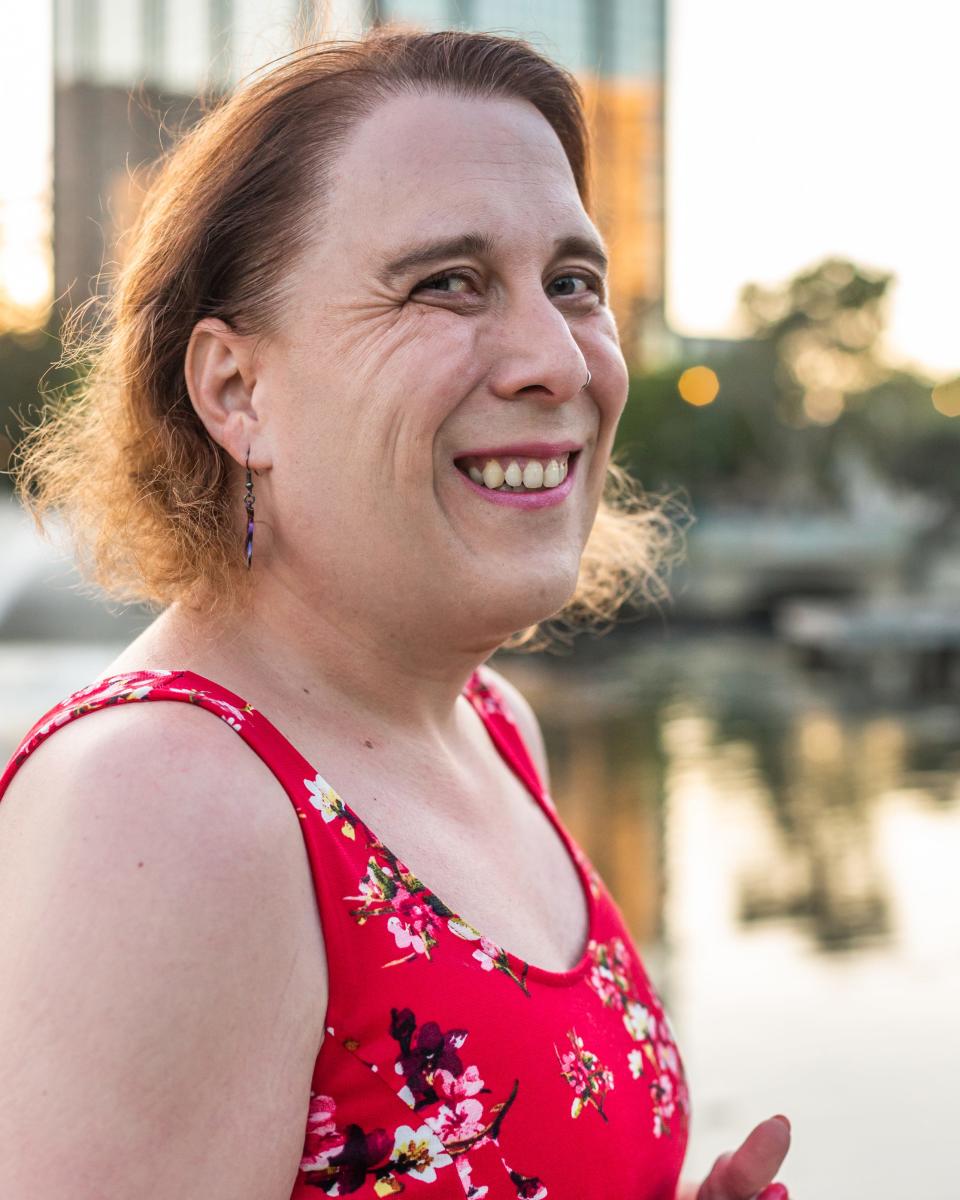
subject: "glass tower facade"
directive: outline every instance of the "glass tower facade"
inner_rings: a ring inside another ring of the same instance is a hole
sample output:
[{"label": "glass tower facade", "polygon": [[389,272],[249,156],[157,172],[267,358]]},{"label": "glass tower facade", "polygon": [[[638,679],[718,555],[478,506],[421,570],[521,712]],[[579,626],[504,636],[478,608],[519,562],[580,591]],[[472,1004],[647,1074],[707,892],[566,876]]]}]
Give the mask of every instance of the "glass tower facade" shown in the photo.
[{"label": "glass tower facade", "polygon": [[[131,216],[136,196],[131,180],[183,126],[199,115],[198,95],[230,89],[249,72],[294,47],[317,16],[312,0],[55,0],[56,67],[54,207],[54,253],[57,296],[76,305],[94,288],[102,265],[109,267],[119,235]],[[458,27],[523,37],[576,74],[585,92],[594,141],[595,218],[611,249],[611,298],[627,357],[641,362],[650,331],[662,328],[663,260],[663,124],[665,0],[330,0],[322,6],[328,29],[334,34],[354,35],[366,25],[388,23],[431,29]]]}]

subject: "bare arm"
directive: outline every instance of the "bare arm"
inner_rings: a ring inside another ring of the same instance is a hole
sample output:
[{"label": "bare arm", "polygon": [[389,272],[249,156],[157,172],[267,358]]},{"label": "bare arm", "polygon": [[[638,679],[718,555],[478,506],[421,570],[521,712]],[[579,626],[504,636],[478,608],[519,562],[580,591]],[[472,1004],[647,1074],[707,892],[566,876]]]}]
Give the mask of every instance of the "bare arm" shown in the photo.
[{"label": "bare arm", "polygon": [[273,775],[225,724],[189,705],[120,706],[79,720],[42,745],[14,778],[0,808],[0,1191],[6,1200],[68,1194],[76,1200],[121,1200],[144,1193],[157,1200],[288,1200],[300,1157],[318,1035],[315,955],[305,952],[303,906],[312,902],[312,888],[295,812]]}]

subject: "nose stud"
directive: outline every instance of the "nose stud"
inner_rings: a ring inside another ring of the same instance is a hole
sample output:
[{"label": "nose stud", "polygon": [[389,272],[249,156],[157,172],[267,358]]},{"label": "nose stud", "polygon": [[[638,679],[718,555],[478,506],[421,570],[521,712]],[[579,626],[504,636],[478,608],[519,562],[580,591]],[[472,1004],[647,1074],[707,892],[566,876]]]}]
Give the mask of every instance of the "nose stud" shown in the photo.
[{"label": "nose stud", "polygon": [[592,376],[588,368],[586,382],[582,386],[580,390],[582,391],[586,389],[589,385],[591,381]]}]

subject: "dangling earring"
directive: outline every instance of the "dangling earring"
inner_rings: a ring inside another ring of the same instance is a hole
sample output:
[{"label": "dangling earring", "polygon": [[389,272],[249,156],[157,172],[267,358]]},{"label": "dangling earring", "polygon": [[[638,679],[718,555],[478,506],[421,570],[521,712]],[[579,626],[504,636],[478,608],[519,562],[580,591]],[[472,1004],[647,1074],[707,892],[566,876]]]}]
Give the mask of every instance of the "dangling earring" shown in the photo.
[{"label": "dangling earring", "polygon": [[245,546],[246,568],[251,569],[253,548],[255,494],[254,496],[252,475],[249,465],[250,448],[248,448],[246,459],[246,475],[244,503],[247,513],[248,519]]}]

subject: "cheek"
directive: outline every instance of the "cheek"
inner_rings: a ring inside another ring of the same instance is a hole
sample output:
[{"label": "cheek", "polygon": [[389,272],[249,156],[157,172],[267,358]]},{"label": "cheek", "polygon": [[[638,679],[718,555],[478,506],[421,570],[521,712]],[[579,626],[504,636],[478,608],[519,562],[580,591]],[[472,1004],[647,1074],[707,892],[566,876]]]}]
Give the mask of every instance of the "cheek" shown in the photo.
[{"label": "cheek", "polygon": [[595,386],[594,393],[601,417],[601,441],[605,437],[610,444],[615,434],[617,425],[626,405],[629,385],[629,372],[618,345],[612,346],[608,343],[603,349],[602,354],[597,356],[598,368],[595,374]]}]

